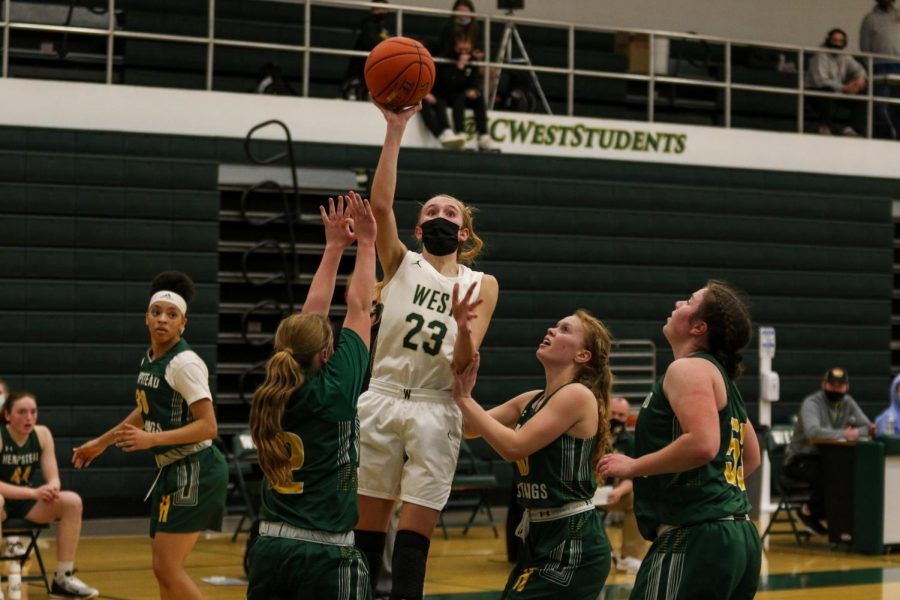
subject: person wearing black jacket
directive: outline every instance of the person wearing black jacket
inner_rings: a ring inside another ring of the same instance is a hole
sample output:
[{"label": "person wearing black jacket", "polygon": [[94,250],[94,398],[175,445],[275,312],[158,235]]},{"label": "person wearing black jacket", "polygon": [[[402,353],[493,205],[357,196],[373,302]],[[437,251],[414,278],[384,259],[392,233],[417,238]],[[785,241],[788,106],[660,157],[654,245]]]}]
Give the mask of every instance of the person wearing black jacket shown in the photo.
[{"label": "person wearing black jacket", "polygon": [[[460,147],[465,143],[464,130],[466,108],[473,109],[479,149],[487,151],[495,149],[487,128],[487,113],[482,89],[483,83],[482,75],[479,69],[471,64],[473,57],[473,45],[468,37],[461,35],[456,38],[452,52],[444,57],[456,62],[451,64],[445,63],[438,63],[436,82],[433,92],[426,97],[423,103],[423,117],[428,127],[441,141],[447,147]],[[448,105],[452,109],[453,131],[451,136],[447,126],[446,109]]]},{"label": "person wearing black jacket", "polygon": [[[373,7],[370,12],[361,22],[359,26],[359,32],[353,50],[369,52],[378,44],[391,36],[386,24],[389,12],[387,8]],[[364,78],[364,71],[367,56],[352,57],[342,83],[342,95],[344,99],[368,101],[368,94]],[[387,0],[372,0],[373,2],[388,4]]]}]

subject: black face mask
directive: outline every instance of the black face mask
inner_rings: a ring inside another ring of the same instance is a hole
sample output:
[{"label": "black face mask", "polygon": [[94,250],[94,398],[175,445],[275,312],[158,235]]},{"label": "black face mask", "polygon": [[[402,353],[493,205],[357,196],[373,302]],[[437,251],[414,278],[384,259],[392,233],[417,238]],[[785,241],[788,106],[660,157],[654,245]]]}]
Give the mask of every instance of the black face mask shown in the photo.
[{"label": "black face mask", "polygon": [[828,391],[824,391],[824,392],[828,400],[832,403],[836,403],[840,401],[845,397],[845,393],[834,391]]},{"label": "black face mask", "polygon": [[445,256],[456,252],[459,245],[459,239],[458,239],[460,228],[456,223],[444,218],[439,217],[423,222],[421,226],[422,232],[422,242],[426,250],[433,255],[438,256]]},{"label": "black face mask", "polygon": [[834,43],[830,40],[828,40],[825,44],[826,47],[833,49],[841,50],[845,48],[847,44],[838,44]]},{"label": "black face mask", "polygon": [[626,422],[616,419],[610,419],[610,431],[613,436],[616,436],[622,432],[626,430]]}]

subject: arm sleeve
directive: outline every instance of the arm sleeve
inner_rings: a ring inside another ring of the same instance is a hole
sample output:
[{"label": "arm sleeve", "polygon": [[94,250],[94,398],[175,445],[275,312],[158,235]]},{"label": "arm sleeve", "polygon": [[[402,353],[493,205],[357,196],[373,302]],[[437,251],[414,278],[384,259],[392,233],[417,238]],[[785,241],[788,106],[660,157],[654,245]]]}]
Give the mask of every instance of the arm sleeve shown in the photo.
[{"label": "arm sleeve", "polygon": [[822,439],[829,439],[838,440],[844,438],[843,430],[827,427],[822,423],[816,403],[812,398],[804,401],[801,407],[800,415],[803,425],[804,433],[807,440]]},{"label": "arm sleeve", "polygon": [[212,399],[208,381],[209,377],[207,367],[201,358],[196,353],[192,352],[184,352],[178,356],[169,364],[166,374],[166,379],[170,386],[182,396],[188,405],[203,399]]}]

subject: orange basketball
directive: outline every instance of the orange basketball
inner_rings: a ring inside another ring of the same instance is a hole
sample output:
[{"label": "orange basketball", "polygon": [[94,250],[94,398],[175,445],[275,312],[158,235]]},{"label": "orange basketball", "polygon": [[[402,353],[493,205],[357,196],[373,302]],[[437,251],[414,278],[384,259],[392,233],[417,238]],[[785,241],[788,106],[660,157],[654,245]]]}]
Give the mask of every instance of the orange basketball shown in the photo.
[{"label": "orange basketball", "polygon": [[367,59],[364,72],[366,84],[375,101],[390,108],[401,108],[415,105],[431,91],[435,76],[435,66],[429,51],[418,41],[404,37],[393,37],[379,43],[370,53]]}]

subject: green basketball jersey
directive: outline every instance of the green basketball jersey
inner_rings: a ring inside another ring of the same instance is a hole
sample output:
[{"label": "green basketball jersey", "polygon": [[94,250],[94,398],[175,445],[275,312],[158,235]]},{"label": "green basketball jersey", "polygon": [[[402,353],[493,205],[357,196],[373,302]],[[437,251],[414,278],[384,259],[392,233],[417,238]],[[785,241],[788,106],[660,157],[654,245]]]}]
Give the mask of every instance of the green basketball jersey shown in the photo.
[{"label": "green basketball jersey", "polygon": [[[547,508],[558,507],[579,500],[590,500],[596,489],[596,480],[594,476],[591,462],[597,443],[597,435],[587,439],[576,438],[564,433],[548,445],[525,458],[516,461],[515,481],[517,501],[524,508]],[[556,392],[550,395],[540,406],[536,406],[544,395],[543,391],[527,404],[519,418],[516,429],[520,428],[550,401]]]},{"label": "green basketball jersey", "polygon": [[[743,456],[745,425],[748,415],[740,392],[716,359],[709,354],[698,353],[691,356],[706,359],[716,365],[723,377],[727,392],[727,404],[719,413],[720,447],[716,457],[707,464],[686,472],[634,478],[635,503],[634,508],[641,533],[648,539],[655,539],[658,525],[685,525],[714,520],[731,515],[748,513],[751,507],[745,488],[743,473]],[[638,417],[635,433],[635,456],[639,457],[656,451],[670,444],[681,435],[681,427],[663,390],[664,376],[659,378],[643,405]]]},{"label": "green basketball jersey", "polygon": [[[182,339],[164,355],[152,360],[147,351],[142,360],[135,395],[136,402],[144,422],[144,430],[150,433],[177,429],[189,423],[193,420],[188,404],[179,392],[172,387],[170,366],[175,359],[184,353],[191,352],[193,359],[199,361],[185,340]],[[210,445],[210,441],[184,446],[186,455]],[[158,456],[181,446],[157,446],[152,448],[152,452]]]},{"label": "green basketball jersey", "polygon": [[357,498],[357,470],[359,462],[359,436],[357,414],[357,401],[368,362],[367,347],[352,329],[343,329],[335,353],[320,371],[310,374],[299,391],[289,399],[282,420],[285,442],[292,449],[293,484],[276,489],[264,481],[260,517],[265,520],[282,521],[296,527],[333,532],[351,531],[358,519]]},{"label": "green basketball jersey", "polygon": [[41,446],[36,431],[32,429],[23,445],[19,446],[13,439],[7,427],[0,427],[2,435],[2,459],[0,459],[0,480],[16,485],[34,487],[32,482],[34,471],[39,467],[41,452]]}]

